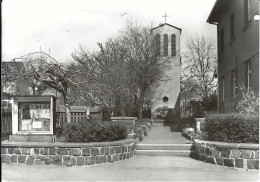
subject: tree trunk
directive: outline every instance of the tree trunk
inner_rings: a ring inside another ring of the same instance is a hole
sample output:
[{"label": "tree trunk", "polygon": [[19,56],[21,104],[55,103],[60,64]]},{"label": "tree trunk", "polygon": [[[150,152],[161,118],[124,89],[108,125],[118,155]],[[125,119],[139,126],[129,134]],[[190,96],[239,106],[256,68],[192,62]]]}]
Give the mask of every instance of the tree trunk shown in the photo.
[{"label": "tree trunk", "polygon": [[71,123],[71,113],[70,106],[68,100],[66,96],[64,96],[64,101],[65,109],[66,121],[67,123]]}]

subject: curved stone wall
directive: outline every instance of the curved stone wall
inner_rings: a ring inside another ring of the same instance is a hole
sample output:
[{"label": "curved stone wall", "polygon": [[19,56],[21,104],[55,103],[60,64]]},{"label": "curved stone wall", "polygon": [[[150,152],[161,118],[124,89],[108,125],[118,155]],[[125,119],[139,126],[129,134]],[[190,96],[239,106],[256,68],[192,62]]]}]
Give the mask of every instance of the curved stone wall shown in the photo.
[{"label": "curved stone wall", "polygon": [[217,142],[211,141],[207,141],[196,139],[192,139],[194,142],[195,148],[195,152],[199,160],[207,162],[214,164],[222,165],[226,166],[233,167],[248,169],[259,169],[259,144],[236,143]]},{"label": "curved stone wall", "polygon": [[111,162],[128,159],[134,156],[135,146],[135,140],[130,139],[114,142],[88,143],[66,143],[62,142],[52,143],[17,142],[3,142],[1,150],[1,159],[2,163],[22,163],[30,165],[34,164],[37,165],[63,165],[72,166],[77,165],[77,166],[98,164]]}]

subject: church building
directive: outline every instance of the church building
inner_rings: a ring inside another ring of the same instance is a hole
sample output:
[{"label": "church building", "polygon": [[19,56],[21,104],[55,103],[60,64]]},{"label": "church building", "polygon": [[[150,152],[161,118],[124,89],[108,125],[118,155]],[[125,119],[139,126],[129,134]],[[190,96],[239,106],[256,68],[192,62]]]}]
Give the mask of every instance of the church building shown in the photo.
[{"label": "church building", "polygon": [[174,123],[178,121],[180,117],[180,80],[181,66],[180,45],[180,41],[181,33],[182,29],[179,28],[167,23],[165,23],[151,29],[151,32],[155,34],[157,43],[160,48],[160,52],[158,56],[162,59],[169,59],[169,64],[170,68],[166,72],[166,79],[157,85],[152,87],[153,93],[152,102],[152,106],[151,110],[153,118],[157,117],[155,113],[157,108],[168,107],[168,112],[165,121],[166,122]]}]

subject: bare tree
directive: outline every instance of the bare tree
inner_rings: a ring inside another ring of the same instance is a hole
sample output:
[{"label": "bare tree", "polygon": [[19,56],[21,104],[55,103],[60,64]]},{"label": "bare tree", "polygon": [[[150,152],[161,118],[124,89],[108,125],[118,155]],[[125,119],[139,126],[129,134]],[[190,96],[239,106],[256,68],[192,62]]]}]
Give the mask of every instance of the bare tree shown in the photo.
[{"label": "bare tree", "polygon": [[[62,94],[64,100],[65,110],[67,122],[71,122],[70,105],[69,101],[70,95],[69,88],[81,84],[77,82],[75,75],[71,70],[67,69],[66,65],[59,64],[55,59],[46,53],[42,52],[36,52],[32,53],[19,57],[25,60],[23,62],[24,68],[21,72],[15,71],[15,67],[11,68],[9,72],[6,72],[7,75],[4,75],[4,77],[12,77],[18,81],[23,80],[27,80],[30,84],[28,85],[34,84],[37,82],[45,85],[49,87],[54,89]],[[3,74],[2,77],[3,79]]]},{"label": "bare tree", "polygon": [[162,80],[165,79],[165,72],[169,67],[170,62],[168,58],[161,59],[158,55],[155,36],[151,33],[149,28],[134,26],[129,23],[125,30],[120,33],[116,38],[111,38],[103,44],[102,43],[98,43],[100,50],[95,53],[90,53],[81,47],[71,55],[78,62],[82,73],[79,74],[87,79],[92,79],[98,87],[92,87],[95,88],[94,94],[99,96],[99,100],[102,100],[106,107],[113,108],[117,108],[115,111],[117,115],[123,114],[130,115],[138,115],[140,118],[143,109],[144,99],[146,91],[153,85]]},{"label": "bare tree", "polygon": [[203,97],[208,97],[213,91],[216,87],[216,83],[214,79],[214,73],[216,73],[217,66],[217,62],[216,49],[215,42],[211,39],[206,38],[202,35],[203,36],[196,36],[189,38],[186,45],[187,51],[183,55],[183,61],[182,65],[184,69],[183,70],[182,76],[181,91],[184,92],[190,91],[191,92],[195,92],[198,96]]}]

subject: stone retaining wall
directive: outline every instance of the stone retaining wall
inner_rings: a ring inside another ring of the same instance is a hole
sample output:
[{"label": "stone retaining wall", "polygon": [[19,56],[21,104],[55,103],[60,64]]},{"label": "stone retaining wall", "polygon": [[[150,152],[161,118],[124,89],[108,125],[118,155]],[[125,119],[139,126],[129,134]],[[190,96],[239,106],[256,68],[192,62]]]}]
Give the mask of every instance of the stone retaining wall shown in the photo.
[{"label": "stone retaining wall", "polygon": [[193,139],[195,147],[195,152],[199,160],[207,162],[214,164],[222,165],[232,167],[248,169],[259,169],[259,146],[258,144],[234,143],[216,142],[210,141],[205,141],[197,139]]},{"label": "stone retaining wall", "polygon": [[39,143],[21,142],[17,143],[13,142],[8,142],[2,143],[1,154],[1,159],[2,163],[22,163],[30,165],[34,164],[37,165],[65,165],[70,166],[77,165],[77,166],[98,164],[111,162],[128,159],[134,156],[135,146],[135,140],[127,140],[124,142],[107,142],[90,144],[76,143],[64,143],[60,142],[54,143]]}]

